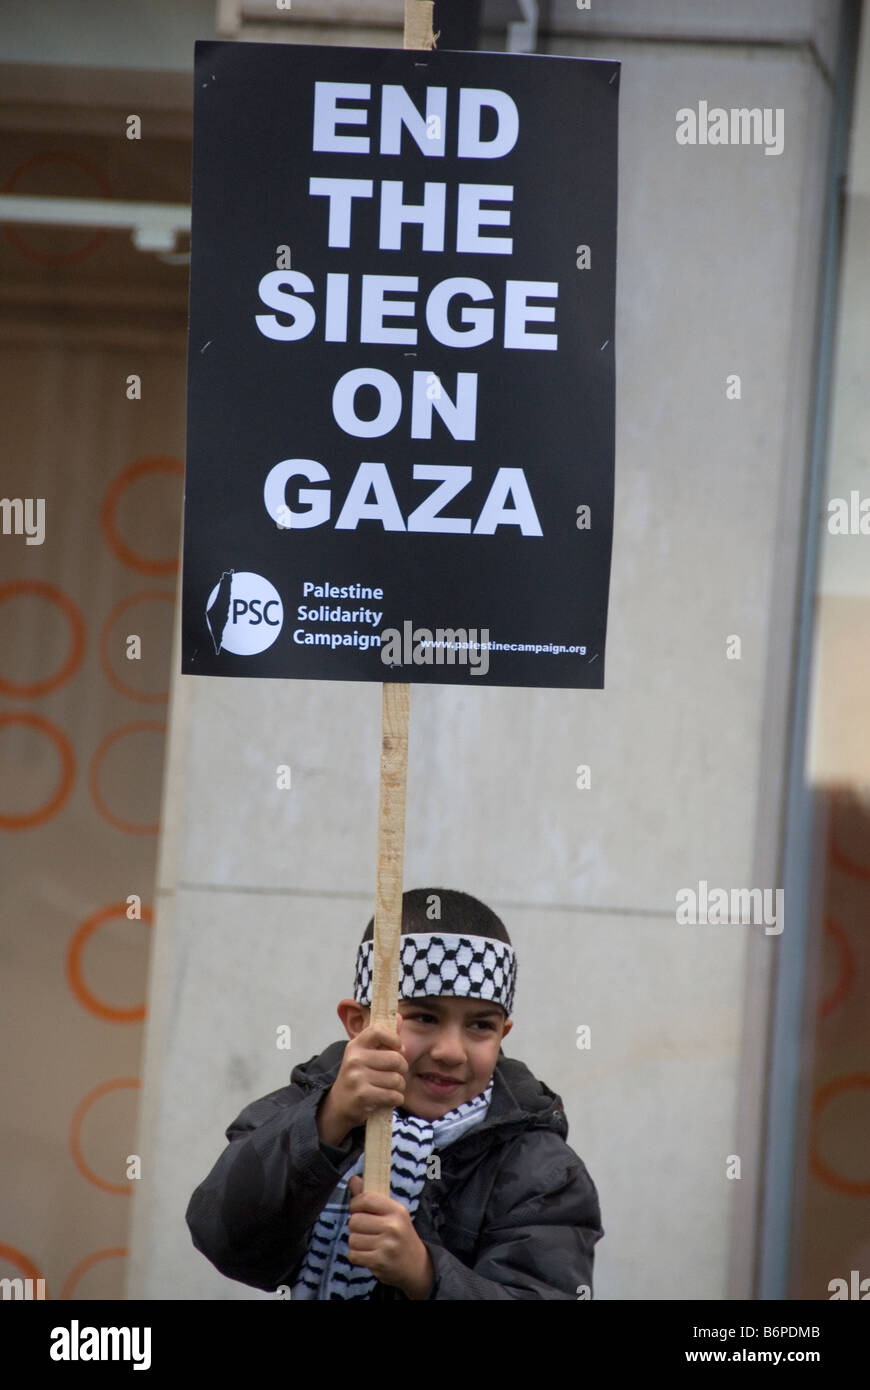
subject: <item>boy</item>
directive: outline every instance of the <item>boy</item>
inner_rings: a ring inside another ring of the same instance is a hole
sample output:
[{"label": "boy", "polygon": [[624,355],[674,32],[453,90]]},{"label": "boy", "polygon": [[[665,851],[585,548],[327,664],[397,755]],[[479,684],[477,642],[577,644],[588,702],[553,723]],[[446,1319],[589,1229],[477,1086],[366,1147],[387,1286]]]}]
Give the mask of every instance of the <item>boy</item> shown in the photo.
[{"label": "boy", "polygon": [[[510,1030],[517,961],[506,930],[494,912],[469,895],[451,890],[425,889],[404,893],[397,1029],[370,1023],[373,919],[358,949],[354,997],[341,1000],[337,1012],[349,1037],[292,1070],[291,1084],[246,1107],[226,1132],[229,1145],[191,1199],[186,1216],[195,1246],[226,1276],[268,1291],[280,1287],[294,1299],[445,1300],[566,1299],[591,1298],[594,1246],[602,1235],[597,1191],[582,1161],[565,1143],[568,1128],[561,1102],[522,1062],[504,1057],[500,1043]],[[394,1106],[390,1197],[362,1192],[363,1152],[367,1116],[386,1103]]]}]

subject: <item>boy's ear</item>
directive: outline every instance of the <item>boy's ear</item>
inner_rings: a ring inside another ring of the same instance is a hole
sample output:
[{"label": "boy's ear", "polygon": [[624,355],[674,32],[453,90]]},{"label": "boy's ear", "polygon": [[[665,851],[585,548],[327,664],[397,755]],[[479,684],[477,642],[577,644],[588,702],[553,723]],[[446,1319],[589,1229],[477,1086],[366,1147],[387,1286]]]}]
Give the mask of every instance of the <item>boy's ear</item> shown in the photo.
[{"label": "boy's ear", "polygon": [[351,998],[343,998],[337,1006],[337,1014],[349,1038],[357,1036],[369,1023],[370,1008],[361,1005]]}]

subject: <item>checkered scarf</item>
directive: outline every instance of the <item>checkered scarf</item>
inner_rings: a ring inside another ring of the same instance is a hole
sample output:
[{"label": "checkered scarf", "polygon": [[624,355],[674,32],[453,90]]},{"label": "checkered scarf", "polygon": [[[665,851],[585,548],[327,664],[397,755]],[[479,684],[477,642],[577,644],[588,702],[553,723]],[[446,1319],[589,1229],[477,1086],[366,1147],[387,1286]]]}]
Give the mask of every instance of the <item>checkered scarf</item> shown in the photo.
[{"label": "checkered scarf", "polygon": [[[313,1229],[305,1259],[291,1293],[292,1299],[315,1300],[370,1299],[377,1279],[366,1266],[353,1264],[348,1260],[350,1203],[349,1180],[354,1175],[363,1176],[364,1158],[363,1153],[336,1184]],[[416,1212],[429,1160],[434,1150],[443,1149],[484,1120],[491,1100],[493,1083],[491,1079],[486,1089],[479,1095],[432,1121],[394,1109],[393,1119],[390,1188],[391,1197],[406,1206],[412,1219]]]}]

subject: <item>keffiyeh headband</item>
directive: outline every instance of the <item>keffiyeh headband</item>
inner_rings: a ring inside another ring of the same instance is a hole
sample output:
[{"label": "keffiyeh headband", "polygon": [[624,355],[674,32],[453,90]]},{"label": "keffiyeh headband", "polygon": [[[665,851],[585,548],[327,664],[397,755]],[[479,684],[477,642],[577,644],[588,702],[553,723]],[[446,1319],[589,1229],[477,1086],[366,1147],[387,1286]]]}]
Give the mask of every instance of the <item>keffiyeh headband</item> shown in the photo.
[{"label": "keffiyeh headband", "polygon": [[[513,946],[491,937],[432,932],[403,934],[400,940],[398,998],[403,999],[442,995],[490,1000],[502,1006],[509,1017],[513,1007],[517,965]],[[373,943],[371,939],[361,943],[358,949],[354,985],[354,999],[358,1004],[371,1005]]]}]

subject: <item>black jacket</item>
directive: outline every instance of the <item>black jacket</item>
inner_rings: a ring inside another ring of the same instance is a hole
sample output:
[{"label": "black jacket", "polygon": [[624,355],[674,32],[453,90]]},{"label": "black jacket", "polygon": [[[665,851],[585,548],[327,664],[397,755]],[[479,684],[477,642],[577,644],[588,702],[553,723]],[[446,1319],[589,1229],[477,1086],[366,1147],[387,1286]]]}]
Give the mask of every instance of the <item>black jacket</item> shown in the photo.
[{"label": "black jacket", "polygon": [[[441,1177],[424,1181],[413,1225],[431,1255],[435,1275],[430,1300],[572,1299],[591,1297],[594,1246],[603,1234],[596,1188],[580,1158],[566,1144],[568,1128],[560,1097],[535,1078],[525,1064],[500,1052],[493,1075],[493,1094],[485,1120],[439,1153]],[[185,1216],[195,1245],[225,1276],[267,1291],[294,1284],[314,1223],[342,1173],[355,1161],[364,1146],[365,1126],[352,1130],[341,1150],[321,1143],[316,1126],[316,1109],[336,1077],[347,1042],[341,1040],[293,1070],[290,1084],[248,1105],[226,1131],[229,1144],[191,1199]],[[402,1290],[376,1282],[371,1301],[406,1299]]]}]

